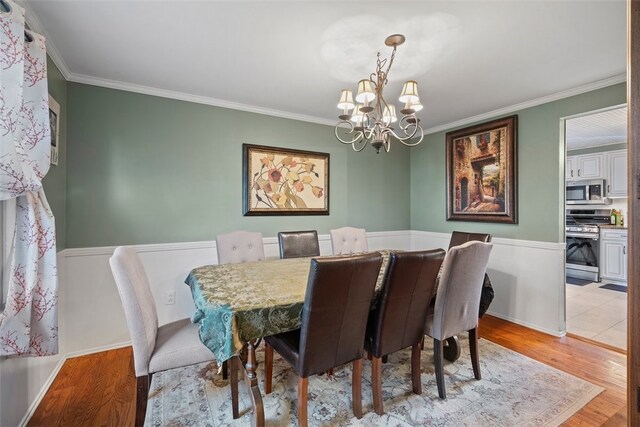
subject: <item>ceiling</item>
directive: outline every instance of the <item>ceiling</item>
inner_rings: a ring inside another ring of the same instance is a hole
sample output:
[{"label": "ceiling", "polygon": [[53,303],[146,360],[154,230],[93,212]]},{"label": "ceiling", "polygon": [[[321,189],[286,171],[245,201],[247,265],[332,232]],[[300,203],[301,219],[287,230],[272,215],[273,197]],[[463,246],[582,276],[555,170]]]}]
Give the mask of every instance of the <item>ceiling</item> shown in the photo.
[{"label": "ceiling", "polygon": [[566,120],[565,128],[566,132],[566,136],[567,150],[575,150],[590,147],[607,145],[627,142],[627,106],[618,108],[606,110],[591,114]]},{"label": "ceiling", "polygon": [[355,89],[356,82],[375,70],[375,53],[380,49],[384,58],[391,52],[383,43],[387,34],[403,33],[408,41],[398,48],[385,98],[396,103],[404,79],[417,79],[424,108],[419,114],[424,127],[432,131],[564,97],[623,81],[626,64],[626,1],[469,1],[465,2],[265,1],[171,1],[27,0],[27,22],[47,37],[49,52],[69,80],[324,123],[337,122],[337,101],[341,88]]}]

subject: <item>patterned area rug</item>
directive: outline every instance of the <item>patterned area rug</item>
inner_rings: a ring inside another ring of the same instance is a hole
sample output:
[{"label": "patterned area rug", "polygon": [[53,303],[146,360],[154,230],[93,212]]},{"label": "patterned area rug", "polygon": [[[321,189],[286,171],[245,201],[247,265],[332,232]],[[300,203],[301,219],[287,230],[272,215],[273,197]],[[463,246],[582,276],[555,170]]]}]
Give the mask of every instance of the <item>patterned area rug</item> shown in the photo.
[{"label": "patterned area rug", "polygon": [[[357,421],[351,410],[351,365],[336,369],[332,378],[325,376],[312,376],[309,381],[309,424],[320,426],[376,426],[380,425],[403,426],[552,426],[559,425],[601,392],[602,388],[560,371],[485,340],[479,340],[482,380],[478,381],[474,379],[466,340],[461,340],[462,356],[454,363],[445,362],[445,380],[448,398],[443,401],[438,398],[433,365],[431,340],[427,340],[422,356],[422,396],[411,393],[410,364],[410,349],[390,355],[382,373],[385,416],[379,417],[373,410],[371,384],[371,366],[369,360],[363,362],[363,418]],[[155,374],[152,381],[145,426],[249,426],[251,421],[251,401],[243,380],[239,383],[240,419],[232,420],[229,383],[217,372],[216,365],[207,363]],[[274,426],[296,425],[296,401],[297,377],[287,364],[275,353],[274,360],[273,393],[263,397],[267,425]],[[262,345],[258,351],[260,387],[264,392],[263,351]]]}]

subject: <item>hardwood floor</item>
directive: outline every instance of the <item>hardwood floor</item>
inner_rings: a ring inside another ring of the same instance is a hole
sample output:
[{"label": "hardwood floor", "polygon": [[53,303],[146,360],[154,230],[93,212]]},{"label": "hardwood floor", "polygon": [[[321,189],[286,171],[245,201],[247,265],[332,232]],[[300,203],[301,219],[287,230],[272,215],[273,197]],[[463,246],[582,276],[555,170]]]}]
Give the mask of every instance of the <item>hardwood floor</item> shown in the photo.
[{"label": "hardwood floor", "polygon": [[626,426],[626,355],[584,341],[569,337],[558,338],[489,316],[485,316],[480,323],[480,337],[486,339],[592,383],[602,387],[606,390],[596,397],[566,422],[564,426]]},{"label": "hardwood floor", "polygon": [[[67,361],[28,424],[30,426],[124,426],[133,425],[135,406],[135,378],[133,372],[133,355],[130,347],[70,359]],[[603,392],[569,419],[564,426],[605,426],[614,427],[626,425],[626,357],[619,353],[573,338],[557,338],[486,315],[480,323],[479,336],[605,388]]]}]

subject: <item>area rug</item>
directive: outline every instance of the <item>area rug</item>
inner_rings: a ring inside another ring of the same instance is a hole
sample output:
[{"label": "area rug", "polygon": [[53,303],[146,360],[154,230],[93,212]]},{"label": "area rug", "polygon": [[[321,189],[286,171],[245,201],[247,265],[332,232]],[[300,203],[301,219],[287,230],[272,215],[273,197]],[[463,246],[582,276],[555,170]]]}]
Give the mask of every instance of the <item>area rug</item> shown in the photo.
[{"label": "area rug", "polygon": [[[482,380],[478,381],[474,379],[466,340],[461,340],[462,356],[454,363],[445,362],[446,401],[438,398],[433,366],[432,347],[428,341],[422,354],[422,396],[411,393],[410,360],[410,349],[390,355],[387,363],[383,364],[382,383],[385,414],[379,417],[373,410],[370,361],[364,361],[362,380],[364,417],[359,420],[354,417],[351,408],[351,370],[350,365],[335,370],[333,377],[324,375],[311,377],[309,381],[308,408],[309,424],[316,426],[538,426],[558,426],[601,392],[602,388],[483,339],[479,343]],[[232,420],[229,383],[217,371],[215,363],[205,363],[155,374],[151,385],[145,425],[157,427],[198,426],[249,426],[251,421],[251,401],[243,380],[239,385],[240,419]],[[276,354],[274,358],[273,393],[263,397],[266,422],[268,426],[288,426],[297,424],[296,395],[297,379],[290,367]],[[258,352],[260,388],[264,391],[263,352],[261,347]]]}]

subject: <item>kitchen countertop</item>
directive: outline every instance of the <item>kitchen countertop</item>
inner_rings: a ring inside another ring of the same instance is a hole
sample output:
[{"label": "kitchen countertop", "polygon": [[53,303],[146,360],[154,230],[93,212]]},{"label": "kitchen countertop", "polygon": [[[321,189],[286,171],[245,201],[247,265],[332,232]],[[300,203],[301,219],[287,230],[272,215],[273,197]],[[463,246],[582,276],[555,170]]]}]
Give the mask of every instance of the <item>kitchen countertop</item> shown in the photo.
[{"label": "kitchen countertop", "polygon": [[602,224],[598,226],[601,228],[608,229],[617,229],[626,230],[627,228],[627,226],[626,225],[622,226],[616,225],[606,224]]}]

